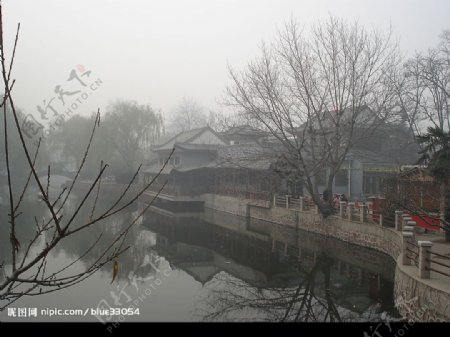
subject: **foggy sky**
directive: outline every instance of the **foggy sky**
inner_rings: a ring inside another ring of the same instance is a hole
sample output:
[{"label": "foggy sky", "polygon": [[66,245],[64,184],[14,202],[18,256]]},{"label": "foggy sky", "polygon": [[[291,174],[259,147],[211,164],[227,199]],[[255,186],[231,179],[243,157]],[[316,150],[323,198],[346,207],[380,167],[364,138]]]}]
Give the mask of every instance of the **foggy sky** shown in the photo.
[{"label": "foggy sky", "polygon": [[262,40],[271,41],[277,29],[292,16],[304,24],[327,18],[329,14],[349,19],[356,19],[368,28],[387,30],[391,24],[395,37],[399,39],[402,52],[411,54],[416,50],[424,50],[435,45],[443,29],[450,29],[450,1],[446,0],[369,0],[317,0],[311,1],[289,0],[169,0],[161,1],[69,0],[3,0],[3,9],[6,41],[11,48],[17,22],[21,22],[21,31],[13,75],[17,82],[14,89],[16,104],[28,113],[35,113],[37,105],[54,96],[55,85],[64,86],[71,70],[79,64],[92,71],[92,76],[104,82],[83,104],[76,112],[87,115],[98,107],[104,111],[108,103],[115,99],[132,99],[168,113],[179,104],[183,96],[191,96],[208,109],[221,110],[217,103],[228,81],[227,63],[238,69],[258,55],[258,47]]}]

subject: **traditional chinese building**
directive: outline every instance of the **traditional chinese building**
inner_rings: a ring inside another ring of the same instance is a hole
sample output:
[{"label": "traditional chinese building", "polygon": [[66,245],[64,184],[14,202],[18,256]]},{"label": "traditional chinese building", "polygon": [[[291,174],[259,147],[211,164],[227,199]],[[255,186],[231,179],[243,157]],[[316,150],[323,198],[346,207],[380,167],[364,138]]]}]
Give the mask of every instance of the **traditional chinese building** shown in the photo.
[{"label": "traditional chinese building", "polygon": [[[385,181],[390,177],[395,176],[399,171],[400,165],[394,162],[390,158],[368,150],[351,150],[347,155],[340,169],[336,175],[333,184],[333,193],[344,194],[348,197],[364,199],[368,196],[382,194]],[[316,180],[320,194],[325,189],[326,183],[326,169],[316,176]]]},{"label": "traditional chinese building", "polygon": [[248,125],[244,125],[240,126],[230,127],[227,131],[221,134],[223,138],[227,140],[230,145],[243,144],[252,144],[259,143],[268,137],[269,133],[265,131],[252,127]]},{"label": "traditional chinese building", "polygon": [[282,176],[274,170],[277,159],[272,153],[257,143],[242,143],[219,148],[216,161],[210,164],[208,170],[214,179],[210,192],[229,195],[240,196],[251,198],[268,200],[271,194],[281,192],[282,186]]},{"label": "traditional chinese building", "polygon": [[274,169],[278,158],[266,148],[255,142],[258,138],[237,144],[228,145],[226,140],[209,127],[205,127],[178,134],[167,142],[152,149],[158,155],[153,164],[143,170],[143,182],[148,182],[158,175],[157,181],[151,187],[153,193],[157,193],[164,183],[166,184],[157,198],[167,200],[173,203],[192,202],[187,206],[193,210],[193,202],[201,202],[203,193],[214,193],[269,200],[271,193],[279,192],[283,185],[282,175]]},{"label": "traditional chinese building", "polygon": [[[366,132],[363,126],[358,126],[355,133],[358,138],[348,152],[333,182],[333,193],[344,194],[351,199],[357,199],[361,200],[374,195],[383,194],[385,182],[390,178],[398,174],[401,166],[413,164],[418,160],[418,147],[411,132],[406,128],[400,124],[385,124],[380,126],[375,130]],[[326,167],[321,174],[316,176],[319,193],[322,193],[326,185],[325,179]]]},{"label": "traditional chinese building", "polygon": [[215,162],[217,158],[217,152],[219,148],[228,144],[214,130],[209,127],[205,127],[180,133],[165,143],[154,148],[153,150],[157,155],[156,161],[151,165],[143,170],[144,182],[148,182],[159,174],[156,183],[151,187],[154,192],[158,191],[162,184],[166,182],[164,189],[161,193],[161,197],[174,201],[195,201],[200,194],[205,193],[214,180],[210,175],[205,175],[204,169],[210,167],[211,163]]}]

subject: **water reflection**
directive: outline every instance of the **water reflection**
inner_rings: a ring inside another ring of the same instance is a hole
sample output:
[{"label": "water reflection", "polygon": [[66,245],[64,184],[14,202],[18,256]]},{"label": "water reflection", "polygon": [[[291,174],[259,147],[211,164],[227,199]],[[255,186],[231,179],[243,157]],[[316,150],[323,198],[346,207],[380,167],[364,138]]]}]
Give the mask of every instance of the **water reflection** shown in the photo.
[{"label": "water reflection", "polygon": [[[260,222],[248,223],[243,219],[220,214],[220,220],[215,213],[215,225],[195,218],[177,217],[169,218],[153,213],[145,222],[152,230],[159,233],[156,250],[176,267],[182,269],[210,290],[197,310],[197,317],[203,320],[234,321],[360,321],[379,320],[381,313],[397,316],[392,297],[393,263],[388,256],[335,240],[308,233]],[[345,261],[338,260],[335,256],[344,257]],[[211,214],[205,214],[209,221]]]},{"label": "water reflection", "polygon": [[[142,310],[139,316],[127,317],[127,321],[340,321],[378,320],[382,312],[395,316],[392,283],[394,272],[393,261],[386,255],[313,234],[257,221],[248,222],[244,219],[216,212],[206,211],[202,218],[154,212],[146,214],[141,224],[132,227],[123,244],[130,247],[119,257],[119,273],[116,281],[111,285],[113,265],[106,265],[98,273],[77,286],[53,294],[22,299],[18,305],[30,307],[67,307],[68,302],[73,307],[128,307],[133,304]],[[92,263],[111,241],[114,236],[138,214],[140,205],[137,205],[86,232],[61,243],[53,252],[49,262],[54,270],[70,261],[76,261],[72,268],[82,270],[83,266]],[[69,318],[78,321],[97,321],[95,316]],[[79,256],[100,237],[98,244],[87,255]],[[23,238],[32,233],[32,226],[23,226]],[[2,256],[9,251],[4,239],[0,248]],[[68,320],[63,317],[41,317],[40,320]],[[89,212],[79,214],[80,221],[90,216]],[[39,213],[39,205],[30,204],[35,210]],[[110,322],[115,318],[107,317],[103,321]],[[0,313],[0,320],[9,319]],[[96,211],[102,212],[101,202]]]},{"label": "water reflection", "polygon": [[[139,213],[139,205],[133,205],[125,212],[121,212],[91,228],[87,234],[82,232],[69,240],[64,240],[60,245],[56,246],[52,256],[57,256],[61,254],[65,254],[66,258],[75,259],[81,256],[80,262],[86,265],[92,264],[97,260],[99,255],[109,246],[114,239],[126,226],[132,222]],[[132,227],[125,239],[122,247],[129,247],[127,251],[120,255],[118,260],[119,264],[119,272],[117,276],[117,280],[129,280],[131,275],[141,278],[147,277],[156,271],[148,262],[151,256],[155,256],[152,252],[156,242],[156,238],[155,234],[141,229],[139,223]],[[90,216],[90,209],[83,209],[78,216],[80,223],[81,223]],[[100,214],[110,204],[106,203],[99,203],[96,210]],[[108,264],[100,270],[104,273],[112,274],[112,264]],[[97,240],[99,241],[88,254],[82,255]],[[74,200],[67,206],[70,207],[77,202]]]},{"label": "water reflection", "polygon": [[331,322],[354,321],[378,321],[382,312],[380,303],[368,300],[363,292],[356,290],[344,293],[348,300],[342,301],[341,295],[332,284],[331,271],[332,261],[328,256],[321,254],[311,270],[299,270],[302,276],[297,287],[285,287],[263,288],[255,287],[239,279],[223,274],[216,278],[215,284],[206,301],[208,308],[203,314],[203,321],[274,321],[289,322],[293,321],[306,322]]}]

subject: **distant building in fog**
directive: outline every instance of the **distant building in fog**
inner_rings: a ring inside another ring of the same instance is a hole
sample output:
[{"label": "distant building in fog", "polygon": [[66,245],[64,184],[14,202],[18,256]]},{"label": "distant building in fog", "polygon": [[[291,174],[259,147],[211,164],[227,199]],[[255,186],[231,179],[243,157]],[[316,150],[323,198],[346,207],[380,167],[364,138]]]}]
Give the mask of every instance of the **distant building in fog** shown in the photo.
[{"label": "distant building in fog", "polygon": [[221,133],[221,136],[226,139],[229,145],[246,144],[259,143],[267,137],[269,133],[247,125],[240,126],[230,127],[227,131]]},{"label": "distant building in fog", "polygon": [[[407,128],[400,125],[390,124],[392,125],[383,125],[358,141],[354,145],[349,151],[339,171],[335,177],[333,184],[333,193],[344,194],[353,199],[365,199],[366,197],[383,193],[383,185],[386,179],[396,175],[400,170],[401,166],[417,163],[419,149],[414,139],[413,135]],[[325,188],[325,169],[316,176],[319,192],[322,193]],[[361,127],[358,131],[361,133],[365,131]]]},{"label": "distant building in fog", "polygon": [[[178,195],[197,195],[204,192],[205,188],[213,182],[209,177],[203,175],[201,170],[207,167],[216,160],[218,148],[227,144],[225,140],[212,129],[209,127],[204,127],[180,133],[165,143],[154,148],[153,150],[157,155],[157,162],[146,168],[143,171],[145,181],[148,181],[158,174],[168,159],[168,162],[158,179],[160,182],[168,180],[165,190]],[[171,157],[170,155],[173,149],[175,149]]]},{"label": "distant building in fog", "polygon": [[[282,155],[284,151],[281,145],[267,133],[247,125],[232,127],[227,131],[219,134],[209,127],[205,127],[180,133],[152,150],[157,154],[155,161],[143,170],[144,180],[148,181],[159,173],[167,159],[167,165],[162,171],[157,183],[151,188],[158,189],[163,181],[168,181],[163,193],[181,198],[199,196],[204,193],[213,193],[267,199],[273,193],[298,195],[307,195],[307,192],[298,173],[287,164]],[[369,196],[382,193],[385,179],[397,173],[401,165],[414,163],[417,158],[417,146],[412,135],[404,128],[398,125],[382,125],[376,130],[363,138],[351,148],[333,182],[333,193],[343,194],[352,199],[363,199]],[[320,194],[325,189],[327,168],[326,167],[313,178]],[[364,133],[364,127],[359,127],[356,132]],[[169,157],[174,148],[173,155]]]}]

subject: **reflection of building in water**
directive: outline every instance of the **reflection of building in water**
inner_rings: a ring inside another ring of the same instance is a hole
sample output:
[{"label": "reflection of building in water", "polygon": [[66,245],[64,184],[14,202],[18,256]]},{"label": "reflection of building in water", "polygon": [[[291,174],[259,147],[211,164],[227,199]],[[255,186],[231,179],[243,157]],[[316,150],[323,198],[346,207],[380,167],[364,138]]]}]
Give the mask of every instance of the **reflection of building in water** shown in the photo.
[{"label": "reflection of building in water", "polygon": [[[245,282],[250,286],[261,288],[294,288],[301,282],[316,263],[320,254],[330,257],[331,289],[336,304],[353,312],[362,313],[379,301],[383,309],[393,307],[390,298],[392,291],[392,281],[394,273],[393,263],[387,255],[319,235],[280,226],[260,226],[256,223],[249,225],[242,219],[232,216],[223,215],[221,220],[215,215],[215,225],[196,218],[169,218],[162,215],[153,214],[144,223],[157,233],[157,251],[178,268],[182,269],[203,285],[214,278],[219,272],[225,272]],[[317,277],[315,284],[315,293],[325,296],[326,291],[323,277]]]},{"label": "reflection of building in water", "polygon": [[263,273],[248,266],[242,265],[223,256],[208,248],[182,243],[175,243],[165,247],[160,246],[160,253],[175,266],[186,272],[203,285],[210,281],[214,276],[222,271],[241,279],[253,286],[260,287],[264,287],[269,285],[267,276]]},{"label": "reflection of building in water", "polygon": [[130,247],[133,258],[132,270],[135,276],[144,278],[154,274],[158,265],[157,256],[154,252],[155,247],[157,238],[153,232],[146,230],[140,230],[135,241],[134,245]]},{"label": "reflection of building in water", "polygon": [[277,286],[279,275],[282,271],[289,274],[291,279],[291,284],[297,284],[299,280],[299,273],[291,266],[273,260],[273,255],[267,248],[269,242],[267,236],[256,233],[231,231],[227,229],[202,222],[194,218],[184,218],[178,223],[171,217],[172,222],[163,223],[161,216],[154,216],[152,220],[151,229],[159,233],[157,244],[158,253],[161,254],[175,266],[185,271],[201,283],[204,284],[210,280],[220,271],[224,271],[256,287]]}]

